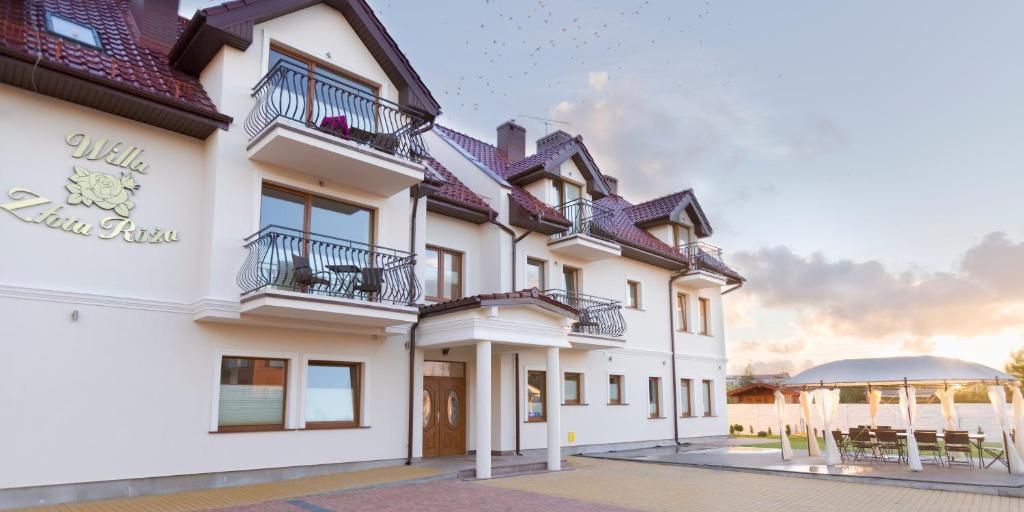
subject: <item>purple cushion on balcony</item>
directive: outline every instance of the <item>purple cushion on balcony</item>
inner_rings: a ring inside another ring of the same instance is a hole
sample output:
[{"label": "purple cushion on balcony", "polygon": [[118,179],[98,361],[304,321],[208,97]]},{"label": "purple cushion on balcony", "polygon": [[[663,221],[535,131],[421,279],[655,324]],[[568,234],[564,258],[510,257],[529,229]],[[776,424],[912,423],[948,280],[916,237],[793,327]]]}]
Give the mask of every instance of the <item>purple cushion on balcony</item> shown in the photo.
[{"label": "purple cushion on balcony", "polygon": [[325,117],[321,122],[319,127],[326,128],[336,132],[340,131],[342,136],[347,138],[349,135],[349,128],[345,114],[338,116]]}]

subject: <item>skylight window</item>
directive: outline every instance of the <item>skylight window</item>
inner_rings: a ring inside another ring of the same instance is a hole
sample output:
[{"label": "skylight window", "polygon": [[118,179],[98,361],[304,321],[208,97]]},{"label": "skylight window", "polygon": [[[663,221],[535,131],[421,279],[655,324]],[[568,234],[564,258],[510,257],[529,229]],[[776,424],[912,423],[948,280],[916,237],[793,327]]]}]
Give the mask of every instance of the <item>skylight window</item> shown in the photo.
[{"label": "skylight window", "polygon": [[61,37],[77,42],[81,44],[99,49],[103,49],[97,29],[48,12],[46,15],[46,20],[47,30],[52,33]]}]

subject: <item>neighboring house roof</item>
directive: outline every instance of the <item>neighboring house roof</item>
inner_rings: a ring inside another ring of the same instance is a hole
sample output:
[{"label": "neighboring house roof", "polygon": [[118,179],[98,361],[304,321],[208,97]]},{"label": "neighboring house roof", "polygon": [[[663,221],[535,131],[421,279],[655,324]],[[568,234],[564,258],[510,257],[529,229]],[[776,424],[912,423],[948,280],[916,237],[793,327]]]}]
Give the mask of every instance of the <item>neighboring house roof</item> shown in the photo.
[{"label": "neighboring house roof", "polygon": [[[769,391],[773,393],[777,389],[776,386],[764,383],[753,383],[748,385],[735,388],[727,392],[728,396],[735,396],[754,391]],[[794,396],[799,396],[799,391],[793,389],[781,388],[783,395]]]},{"label": "neighboring house roof", "polygon": [[[496,213],[483,198],[473,192],[450,171],[439,162],[430,157],[423,161],[426,165],[428,178],[437,182],[437,188],[426,196],[431,200],[441,202],[457,208],[453,210],[436,204],[432,205],[428,202],[428,209],[473,222],[482,223],[496,215]],[[465,215],[465,212],[457,212],[462,209],[468,210],[479,215]]]},{"label": "neighboring house roof", "polygon": [[343,14],[360,39],[398,89],[401,104],[419,109],[433,117],[440,114],[441,107],[403,53],[365,0],[236,0],[197,11],[170,53],[170,60],[178,69],[197,76],[225,44],[245,52],[253,40],[253,32],[255,24],[322,3],[338,10]]},{"label": "neighboring house roof", "polygon": [[670,222],[680,212],[685,211],[694,223],[698,236],[703,237],[710,236],[713,232],[711,226],[691,189],[681,191],[637,204],[628,209],[628,214],[638,226],[646,227]]},{"label": "neighboring house roof", "polygon": [[[219,112],[198,79],[173,68],[165,54],[139,44],[128,22],[128,0],[92,0],[88,2],[72,2],[56,0],[14,1],[0,3],[0,81],[29,90],[203,139],[218,128],[225,128],[233,119]],[[102,51],[47,32],[46,12],[52,13],[95,28],[102,43]]]},{"label": "neighboring house roof", "polygon": [[533,288],[514,292],[483,294],[427,305],[420,307],[420,318],[491,306],[522,305],[534,305],[576,320],[580,314],[580,310],[544,295],[537,288]]}]

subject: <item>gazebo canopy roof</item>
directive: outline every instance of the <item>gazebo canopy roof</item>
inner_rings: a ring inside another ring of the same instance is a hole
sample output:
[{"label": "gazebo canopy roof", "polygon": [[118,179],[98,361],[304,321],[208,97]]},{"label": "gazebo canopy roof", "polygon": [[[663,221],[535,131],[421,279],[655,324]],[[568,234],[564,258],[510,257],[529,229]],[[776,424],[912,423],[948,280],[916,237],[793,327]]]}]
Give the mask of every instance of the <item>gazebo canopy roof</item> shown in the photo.
[{"label": "gazebo canopy roof", "polygon": [[833,386],[897,385],[905,382],[917,385],[935,385],[971,383],[993,383],[997,381],[1017,381],[1015,377],[1003,372],[981,364],[956,359],[930,356],[909,356],[901,357],[850,359],[834,361],[810,368],[783,382],[784,386],[817,386],[822,384]]}]

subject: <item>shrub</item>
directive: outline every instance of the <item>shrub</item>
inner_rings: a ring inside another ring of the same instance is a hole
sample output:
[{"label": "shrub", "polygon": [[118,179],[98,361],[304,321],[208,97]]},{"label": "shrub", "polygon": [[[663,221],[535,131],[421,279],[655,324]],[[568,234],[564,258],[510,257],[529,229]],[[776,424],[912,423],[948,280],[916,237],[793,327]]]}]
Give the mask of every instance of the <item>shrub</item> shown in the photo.
[{"label": "shrub", "polygon": [[756,433],[758,437],[767,437],[768,435],[768,433],[764,431],[760,431]]},{"label": "shrub", "polygon": [[742,432],[744,431],[744,427],[740,424],[736,424],[731,427],[733,428],[735,432]]},{"label": "shrub", "polygon": [[730,425],[729,430],[729,434],[731,435],[735,434],[735,429],[733,425]]},{"label": "shrub", "polygon": [[785,431],[787,436],[792,435],[791,428],[789,424],[786,424],[785,427]]},{"label": "shrub", "polygon": [[767,431],[767,433],[769,436],[773,435],[773,433],[771,427],[769,427]]},{"label": "shrub", "polygon": [[755,431],[752,425],[750,426],[749,427],[749,431],[752,435]]}]

